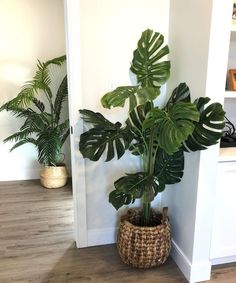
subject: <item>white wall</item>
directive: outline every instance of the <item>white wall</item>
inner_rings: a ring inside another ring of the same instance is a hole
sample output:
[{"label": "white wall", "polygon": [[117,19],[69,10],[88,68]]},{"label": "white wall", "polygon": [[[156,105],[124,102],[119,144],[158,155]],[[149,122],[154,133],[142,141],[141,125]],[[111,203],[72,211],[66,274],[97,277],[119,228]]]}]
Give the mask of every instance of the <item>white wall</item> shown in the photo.
[{"label": "white wall", "polygon": [[[76,0],[80,11],[78,19],[74,24],[80,26],[79,40],[75,34],[69,38],[69,45],[80,43],[80,65],[81,75],[80,79],[81,83],[81,99],[80,104],[81,108],[88,108],[94,111],[100,111],[108,118],[114,121],[120,120],[124,122],[126,115],[126,110],[120,109],[104,110],[100,104],[100,98],[107,92],[119,85],[130,85],[129,69],[133,51],[136,47],[138,40],[145,29],[150,28],[163,33],[168,39],[169,1],[157,0],[92,0],[80,1]],[[86,159],[85,166],[86,201],[87,205],[86,215],[87,219],[87,241],[88,245],[93,245],[105,243],[110,243],[115,241],[115,229],[118,217],[116,210],[108,202],[108,194],[113,188],[113,182],[118,178],[128,172],[135,172],[139,167],[139,160],[129,155],[121,158],[119,161],[115,160],[107,163],[102,162],[91,162]],[[77,94],[73,92],[73,79],[71,85],[71,93],[72,97]],[[76,8],[75,2],[71,1],[67,1],[71,6]],[[72,66],[71,73],[74,78],[73,74],[78,68]],[[78,211],[84,206],[78,201]],[[79,246],[84,246],[84,238],[79,242]],[[68,22],[73,21],[68,13]],[[82,167],[76,171],[83,171]],[[82,185],[78,189],[81,193]],[[82,179],[78,180],[78,186]],[[80,227],[81,231],[84,227]]]},{"label": "white wall", "polygon": [[[37,62],[37,58],[43,61],[65,54],[64,24],[63,7],[63,0],[2,0],[0,3],[0,32],[1,36],[0,53],[0,87],[1,91],[0,100],[1,105],[16,96],[24,82],[31,79],[35,71],[35,66]],[[37,161],[37,153],[33,146],[29,145],[25,145],[9,154],[9,150],[12,145],[11,143],[3,144],[2,140],[19,129],[20,122],[13,118],[9,113],[0,112],[0,155],[2,161],[0,165],[0,181],[6,180],[31,179],[39,177],[39,165]],[[67,144],[67,163],[69,163],[69,150]]]},{"label": "white wall", "polygon": [[[227,54],[229,34],[225,32],[225,21],[226,13],[229,17],[229,8],[233,9],[229,0],[227,4],[222,0],[209,1],[201,0],[197,1],[193,0],[172,0],[171,3],[169,43],[172,48],[171,58],[172,64],[172,75],[169,86],[172,88],[179,82],[184,81],[189,85],[193,99],[199,96],[207,96],[215,100],[223,102],[223,98],[225,86],[225,77],[227,62]],[[189,154],[185,154],[185,168],[184,177],[181,183],[171,187],[164,192],[162,197],[163,203],[170,207],[170,218],[172,226],[173,246],[172,255],[182,271],[190,282],[197,282],[209,279],[211,270],[210,253],[214,203],[216,184],[218,144],[205,151]],[[219,18],[224,18],[220,22]]]}]

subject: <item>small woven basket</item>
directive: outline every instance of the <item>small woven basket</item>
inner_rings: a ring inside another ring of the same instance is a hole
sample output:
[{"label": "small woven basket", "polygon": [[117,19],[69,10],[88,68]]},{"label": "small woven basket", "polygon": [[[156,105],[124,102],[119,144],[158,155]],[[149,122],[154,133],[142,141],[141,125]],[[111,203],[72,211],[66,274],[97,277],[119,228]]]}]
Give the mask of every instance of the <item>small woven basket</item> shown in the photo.
[{"label": "small woven basket", "polygon": [[56,189],[65,186],[67,182],[68,176],[68,174],[65,166],[46,166],[41,170],[40,177],[40,181],[43,187],[50,189]]},{"label": "small woven basket", "polygon": [[121,218],[120,226],[118,234],[117,245],[119,254],[123,262],[134,267],[139,268],[149,268],[157,266],[163,264],[169,256],[171,245],[171,239],[170,226],[169,221],[167,215],[167,208],[163,208],[163,213],[158,213],[153,210],[152,213],[152,227],[137,226],[141,224],[141,211],[134,209],[129,210],[127,214]]}]

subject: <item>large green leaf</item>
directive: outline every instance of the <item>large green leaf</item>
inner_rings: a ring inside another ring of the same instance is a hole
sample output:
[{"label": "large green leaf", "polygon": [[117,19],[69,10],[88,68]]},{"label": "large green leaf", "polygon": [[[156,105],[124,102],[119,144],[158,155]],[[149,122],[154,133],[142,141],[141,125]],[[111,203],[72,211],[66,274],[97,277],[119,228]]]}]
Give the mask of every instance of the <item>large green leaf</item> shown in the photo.
[{"label": "large green leaf", "polygon": [[[132,195],[135,198],[141,198],[145,189],[145,187],[150,179],[147,173],[141,172],[133,174],[129,174],[126,176],[124,176],[115,181],[114,185],[116,189],[116,190],[124,192],[124,193]],[[154,186],[158,186],[157,185],[154,181]]]},{"label": "large green leaf", "polygon": [[146,102],[155,100],[160,94],[160,87],[142,87],[138,89],[137,94],[139,99],[139,103],[141,104],[145,104]]},{"label": "large green leaf", "polygon": [[157,138],[159,146],[163,149],[169,154],[171,154],[179,150],[182,144],[193,131],[195,127],[193,121],[197,122],[199,119],[199,113],[195,105],[191,103],[181,102],[181,101],[175,103],[169,110],[168,112],[157,108],[155,108],[148,113],[146,118],[143,124],[143,130],[151,128],[156,128],[158,134]]},{"label": "large green leaf", "polygon": [[80,110],[83,119],[88,122],[89,121],[95,125],[95,127],[84,133],[80,137],[79,148],[84,158],[89,158],[90,160],[97,161],[106,151],[106,161],[109,161],[114,158],[116,151],[118,160],[124,154],[126,149],[128,149],[131,142],[133,138],[133,134],[128,127],[121,128],[121,124],[118,122],[114,124],[104,118],[102,114],[87,110]]},{"label": "large green leaf", "polygon": [[168,46],[162,47],[164,41],[164,37],[159,33],[149,29],[143,32],[141,37],[138,43],[138,48],[134,51],[133,56],[132,64],[130,68],[133,73],[137,75],[137,79],[141,86],[146,87],[156,87],[161,85],[165,83],[169,77],[170,71],[170,62],[161,60],[170,52]]},{"label": "large green leaf", "polygon": [[118,190],[113,190],[109,195],[109,201],[115,208],[117,210],[124,205],[127,205],[134,201],[134,200],[130,194],[126,194],[122,192],[116,191]]},{"label": "large green leaf", "polygon": [[148,101],[152,101],[156,99],[160,94],[160,87],[141,87],[127,86],[123,86],[115,89],[114,91],[107,93],[102,97],[101,102],[104,108],[118,107],[123,107],[125,103],[126,99],[129,99],[129,112],[131,112],[137,105],[137,99],[138,97],[139,104],[144,104]]},{"label": "large green leaf", "polygon": [[174,90],[172,93],[172,94],[167,103],[166,107],[167,109],[171,107],[172,107],[173,104],[179,101],[187,102],[191,102],[190,92],[189,87],[185,84],[187,83],[180,83]]},{"label": "large green leaf", "polygon": [[128,204],[133,200],[142,197],[145,192],[145,197],[146,201],[151,202],[160,190],[159,183],[157,179],[154,175],[151,176],[144,172],[139,172],[134,174],[128,174],[118,179],[114,184],[116,190],[110,193],[109,200],[113,205],[117,209],[123,205]]},{"label": "large green leaf", "polygon": [[195,128],[192,134],[188,138],[184,144],[185,151],[194,151],[207,149],[210,146],[216,144],[222,135],[222,131],[224,127],[224,117],[225,113],[223,109],[221,104],[217,103],[213,103],[204,109],[204,106],[211,100],[207,97],[201,97],[194,102],[196,105],[200,113],[200,117],[199,121],[195,123]]},{"label": "large green leaf", "polygon": [[113,126],[114,124],[108,120],[101,114],[98,112],[94,112],[90,110],[86,109],[82,109],[84,110],[79,110],[79,112],[81,115],[81,117],[85,122],[90,123],[95,127],[107,125],[105,126],[108,127],[110,126],[112,128],[115,126]]},{"label": "large green leaf", "polygon": [[137,104],[137,102],[135,94],[137,91],[138,87],[134,86],[121,86],[112,91],[107,93],[102,97],[101,102],[104,108],[119,107],[124,107],[124,106],[126,99],[129,99],[129,106],[130,112]]},{"label": "large green leaf", "polygon": [[135,155],[142,155],[149,139],[149,134],[147,131],[145,132],[142,131],[142,125],[145,119],[146,114],[152,109],[153,105],[151,102],[147,102],[143,105],[139,105],[129,113],[129,117],[126,121],[126,123],[132,131],[134,138],[130,146],[129,150]]},{"label": "large green leaf", "polygon": [[[159,148],[156,156],[154,173],[163,185],[168,184],[174,184],[180,182],[183,175],[184,165],[184,157],[183,150],[181,149],[171,155],[168,155],[165,151],[160,148]],[[164,190],[164,185],[163,188]]]}]

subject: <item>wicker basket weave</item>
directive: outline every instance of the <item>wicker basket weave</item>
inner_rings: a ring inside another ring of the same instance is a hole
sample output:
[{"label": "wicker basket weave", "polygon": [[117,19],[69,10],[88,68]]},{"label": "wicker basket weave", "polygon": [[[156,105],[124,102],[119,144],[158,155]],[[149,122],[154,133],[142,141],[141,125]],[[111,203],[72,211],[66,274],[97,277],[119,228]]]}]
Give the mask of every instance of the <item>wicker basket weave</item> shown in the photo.
[{"label": "wicker basket weave", "polygon": [[169,221],[167,215],[167,208],[163,208],[163,213],[159,213],[152,211],[152,227],[145,227],[137,226],[141,220],[141,211],[133,209],[128,211],[127,215],[123,216],[121,219],[117,242],[118,251],[123,262],[134,267],[139,268],[149,268],[157,266],[165,262],[170,252],[171,244],[171,239],[170,226]]},{"label": "wicker basket weave", "polygon": [[41,171],[40,177],[40,181],[43,187],[50,189],[56,189],[65,186],[67,182],[68,176],[68,174],[65,166],[45,166]]}]

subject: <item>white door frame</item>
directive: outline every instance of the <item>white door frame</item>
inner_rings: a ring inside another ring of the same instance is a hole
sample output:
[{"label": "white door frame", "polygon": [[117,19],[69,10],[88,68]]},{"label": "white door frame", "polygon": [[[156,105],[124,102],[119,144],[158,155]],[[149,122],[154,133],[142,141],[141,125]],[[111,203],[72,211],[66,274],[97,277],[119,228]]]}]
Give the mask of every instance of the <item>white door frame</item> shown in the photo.
[{"label": "white door frame", "polygon": [[68,95],[69,108],[69,115],[71,130],[70,142],[71,144],[71,156],[72,178],[74,212],[75,243],[77,247],[87,247],[87,235],[86,198],[85,175],[85,166],[84,161],[81,157],[78,149],[79,143],[79,136],[83,129],[83,125],[80,119],[78,110],[82,108],[81,81],[81,67],[80,38],[80,7],[79,0],[64,0],[65,29],[66,39],[67,66],[69,97]]}]

